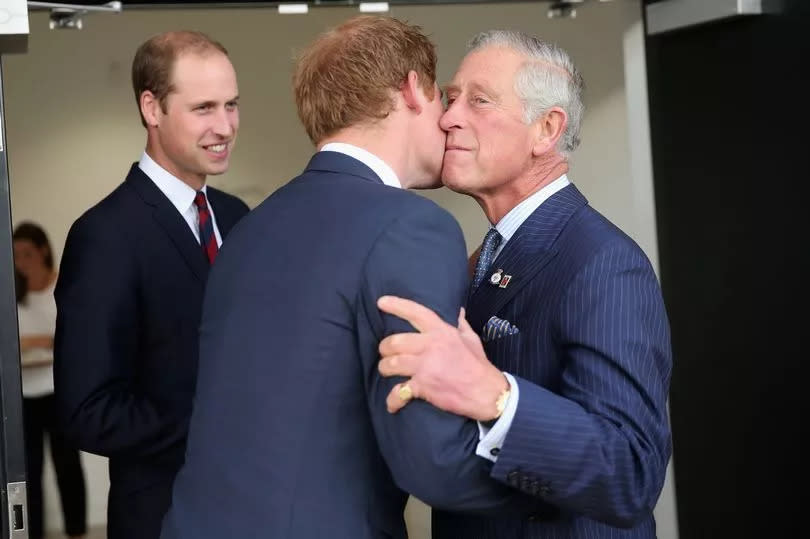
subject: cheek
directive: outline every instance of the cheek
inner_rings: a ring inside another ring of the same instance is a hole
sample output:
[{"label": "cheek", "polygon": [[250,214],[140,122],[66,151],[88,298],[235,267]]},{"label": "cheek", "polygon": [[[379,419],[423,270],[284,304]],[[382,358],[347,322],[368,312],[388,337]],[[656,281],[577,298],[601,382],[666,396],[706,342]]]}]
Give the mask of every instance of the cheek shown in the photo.
[{"label": "cheek", "polygon": [[205,132],[206,126],[205,118],[192,115],[181,116],[181,118],[171,126],[172,132],[176,140],[182,144],[187,144],[196,140]]},{"label": "cheek", "polygon": [[489,133],[491,134],[482,145],[489,161],[500,166],[507,166],[525,158],[526,147],[528,139],[524,128],[507,123],[503,123],[493,127]]}]

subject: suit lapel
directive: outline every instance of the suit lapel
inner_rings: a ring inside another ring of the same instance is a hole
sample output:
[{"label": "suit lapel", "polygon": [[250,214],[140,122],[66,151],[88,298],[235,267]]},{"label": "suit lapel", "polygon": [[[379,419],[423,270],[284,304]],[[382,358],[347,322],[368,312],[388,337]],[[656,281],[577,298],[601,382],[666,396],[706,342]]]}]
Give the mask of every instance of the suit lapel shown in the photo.
[{"label": "suit lapel", "polygon": [[[537,208],[516,231],[493,263],[484,280],[469,298],[467,310],[473,328],[480,331],[489,318],[499,312],[532,278],[541,269],[553,259],[556,254],[555,242],[567,223],[577,210],[587,204],[587,200],[573,185],[569,185],[556,193]],[[502,277],[509,275],[508,284],[504,287],[490,283],[489,277],[498,270],[502,270]]]},{"label": "suit lapel", "polygon": [[132,167],[127,177],[126,182],[133,187],[145,203],[153,208],[153,216],[169,237],[195,276],[204,282],[207,277],[209,266],[202,249],[184,219],[173,204],[135,163]]},{"label": "suit lapel", "polygon": [[209,186],[207,190],[207,197],[215,217],[217,227],[224,243],[226,237],[230,230],[238,219],[239,215],[227,212],[223,199],[223,194],[219,191]]}]

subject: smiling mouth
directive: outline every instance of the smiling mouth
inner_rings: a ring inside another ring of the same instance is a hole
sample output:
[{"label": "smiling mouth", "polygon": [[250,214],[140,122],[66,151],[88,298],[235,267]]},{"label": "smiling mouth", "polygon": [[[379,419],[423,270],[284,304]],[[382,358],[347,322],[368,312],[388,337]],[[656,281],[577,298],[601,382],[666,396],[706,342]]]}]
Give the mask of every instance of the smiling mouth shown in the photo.
[{"label": "smiling mouth", "polygon": [[220,144],[215,144],[211,145],[203,146],[205,149],[216,153],[220,153],[224,152],[227,148],[228,147],[227,143],[218,143]]}]

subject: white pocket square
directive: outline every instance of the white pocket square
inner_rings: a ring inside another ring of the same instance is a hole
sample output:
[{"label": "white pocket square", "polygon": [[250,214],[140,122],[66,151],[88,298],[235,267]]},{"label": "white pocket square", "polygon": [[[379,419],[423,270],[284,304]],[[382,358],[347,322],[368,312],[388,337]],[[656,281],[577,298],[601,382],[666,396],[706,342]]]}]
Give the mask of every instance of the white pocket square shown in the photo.
[{"label": "white pocket square", "polygon": [[483,342],[489,342],[507,336],[519,333],[519,329],[507,320],[501,319],[493,315],[486,323],[482,332],[482,338]]}]

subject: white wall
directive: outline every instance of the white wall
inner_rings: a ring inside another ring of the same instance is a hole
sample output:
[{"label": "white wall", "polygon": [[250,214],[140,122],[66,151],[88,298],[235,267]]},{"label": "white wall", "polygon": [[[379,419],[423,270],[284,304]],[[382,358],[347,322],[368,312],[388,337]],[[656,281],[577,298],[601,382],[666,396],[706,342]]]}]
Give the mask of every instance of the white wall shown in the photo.
[{"label": "white wall", "polygon": [[[203,30],[225,43],[238,72],[242,112],[240,137],[229,173],[209,180],[211,184],[243,197],[252,206],[300,171],[313,151],[297,119],[290,88],[293,53],[324,29],[357,12],[350,8],[319,8],[304,16],[281,16],[269,9],[134,10],[118,15],[95,15],[86,17],[83,31],[48,31],[46,14],[32,14],[28,54],[4,58],[5,101],[14,223],[31,218],[45,225],[59,255],[69,226],[76,217],[122,181],[130,163],[140,157],[144,139],[129,81],[130,64],[136,46],[151,34],[170,29],[187,28]],[[643,39],[640,28],[640,6],[636,0],[603,3],[591,2],[580,7],[577,19],[551,20],[546,17],[547,3],[394,7],[392,15],[422,25],[438,45],[440,83],[449,80],[463,53],[466,40],[477,31],[498,27],[524,30],[558,42],[571,53],[586,79],[586,111],[581,146],[572,159],[570,176],[594,206],[638,241],[656,265],[657,261],[643,66]],[[474,201],[443,189],[425,194],[451,211],[462,225],[470,251],[479,243],[488,225]],[[91,523],[104,523],[108,480],[104,458],[85,454]],[[673,497],[669,481],[656,511],[660,539],[677,539]],[[429,538],[428,509],[415,500],[406,512],[412,539]],[[47,488],[49,528],[61,525],[54,488]],[[53,485],[50,467],[45,478]]]}]

